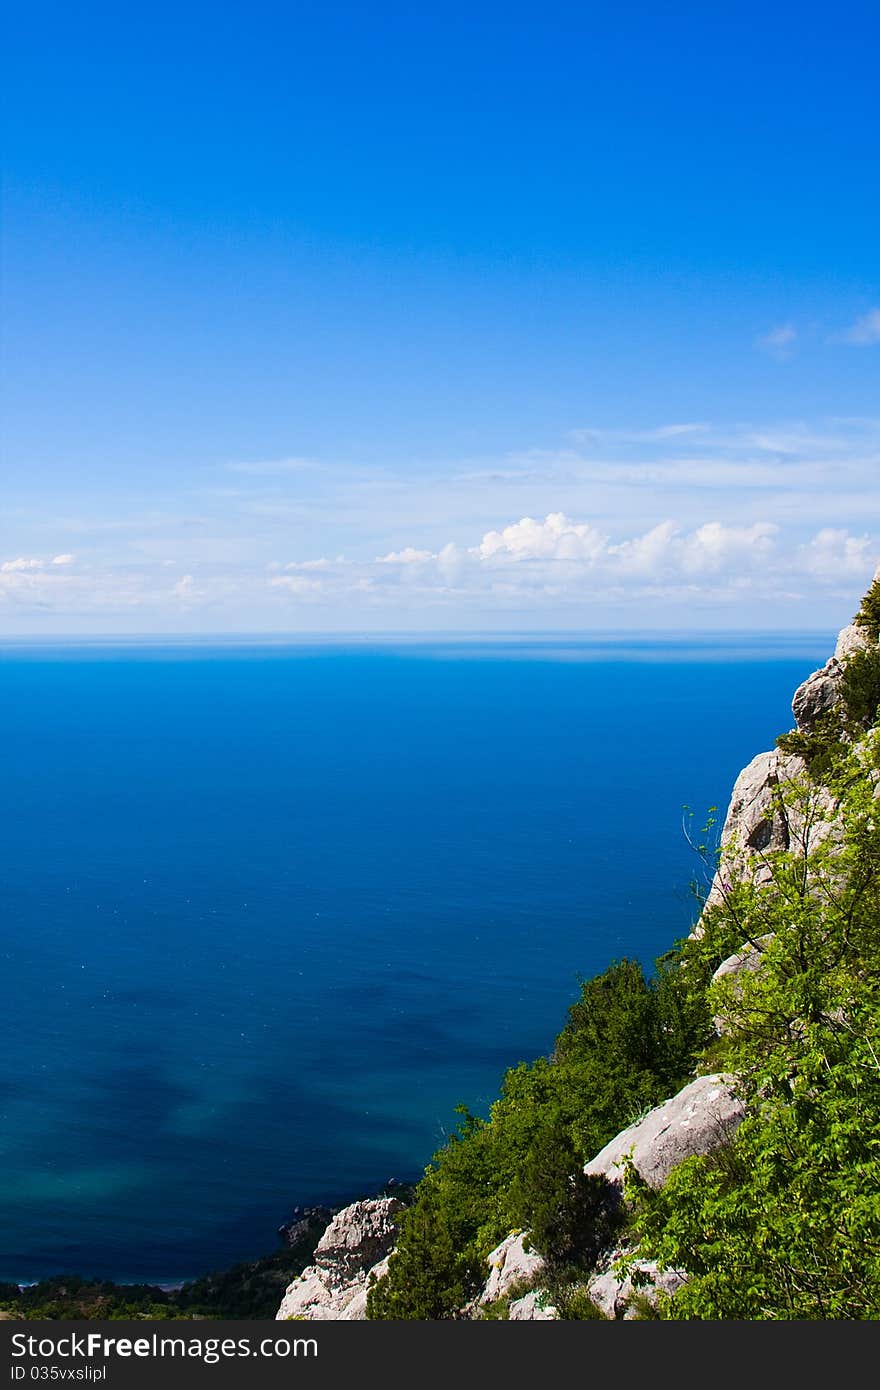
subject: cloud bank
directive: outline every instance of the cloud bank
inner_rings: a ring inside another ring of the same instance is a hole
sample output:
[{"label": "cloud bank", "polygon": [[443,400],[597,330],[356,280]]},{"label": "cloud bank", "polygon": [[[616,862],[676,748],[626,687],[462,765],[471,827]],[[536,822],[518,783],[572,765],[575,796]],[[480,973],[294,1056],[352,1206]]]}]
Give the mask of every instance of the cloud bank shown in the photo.
[{"label": "cloud bank", "polygon": [[[727,625],[802,628],[834,622],[856,602],[880,554],[880,420],[851,417],[721,425],[695,420],[638,428],[583,427],[569,431],[560,448],[532,448],[486,460],[458,460],[432,467],[312,463],[298,456],[241,467],[237,486],[207,486],[183,496],[155,495],[141,514],[46,515],[44,507],[0,544],[0,631],[263,631],[479,626],[540,627]],[[228,479],[229,464],[221,461],[216,472]]]}]

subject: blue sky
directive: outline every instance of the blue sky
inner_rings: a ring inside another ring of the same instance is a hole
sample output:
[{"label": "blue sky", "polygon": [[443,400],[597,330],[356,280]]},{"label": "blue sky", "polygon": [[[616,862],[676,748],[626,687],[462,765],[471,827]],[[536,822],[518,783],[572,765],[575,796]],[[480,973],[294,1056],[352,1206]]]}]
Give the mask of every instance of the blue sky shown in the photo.
[{"label": "blue sky", "polygon": [[880,557],[880,180],[876,74],[877,5],[541,4],[341,4],[32,5],[12,17],[7,44],[4,220],[4,451],[0,529],[0,631],[10,633],[835,626],[847,617]]}]

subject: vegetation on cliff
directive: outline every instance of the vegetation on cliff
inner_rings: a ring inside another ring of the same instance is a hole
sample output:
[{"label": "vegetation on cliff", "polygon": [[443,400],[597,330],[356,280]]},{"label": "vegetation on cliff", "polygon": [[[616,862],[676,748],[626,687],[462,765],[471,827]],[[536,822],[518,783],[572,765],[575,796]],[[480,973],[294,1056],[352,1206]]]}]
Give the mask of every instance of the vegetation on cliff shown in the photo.
[{"label": "vegetation on cliff", "polygon": [[714,1009],[724,1018],[724,1033],[716,1052],[737,1078],[749,1111],[733,1142],[709,1156],[686,1160],[658,1193],[631,1182],[641,1254],[689,1274],[688,1282],[660,1311],[672,1318],[807,1319],[880,1317],[880,803],[874,797],[880,774],[880,735],[873,733],[833,766],[840,795],[820,800],[809,785],[786,791],[784,812],[801,828],[795,849],[773,855],[768,879],[760,885],[738,883],[706,917],[706,945],[727,951],[747,940],[761,945],[761,967],[718,982],[711,992]]},{"label": "vegetation on cliff", "polygon": [[649,980],[638,963],[624,959],[584,984],[551,1056],[508,1070],[487,1121],[465,1113],[457,1132],[434,1157],[402,1222],[388,1274],[370,1290],[369,1317],[435,1319],[453,1315],[483,1286],[488,1252],[512,1229],[527,1227],[561,1287],[573,1282],[588,1269],[613,1232],[618,1216],[608,1201],[604,1182],[582,1176],[583,1163],[624,1125],[674,1091],[691,1072],[712,1031],[707,994],[709,971],[705,953],[684,948],[662,961]]},{"label": "vegetation on cliff", "polygon": [[[719,873],[717,901],[702,915],[700,936],[677,945],[648,980],[635,962],[621,961],[585,984],[551,1057],[509,1071],[487,1122],[465,1114],[457,1134],[436,1154],[417,1191],[386,1275],[369,1293],[369,1317],[437,1319],[456,1315],[484,1283],[486,1255],[508,1231],[523,1227],[547,1262],[545,1285],[562,1317],[596,1316],[582,1293],[600,1250],[624,1239],[635,1253],[623,1271],[646,1259],[688,1275],[674,1296],[660,1296],[650,1315],[678,1319],[880,1318],[880,800],[880,647],[880,583],[875,582],[855,620],[874,644],[852,654],[844,664],[834,704],[808,726],[780,739],[783,751],[803,756],[808,773],[777,788],[772,813],[786,821],[788,848],[751,859],[763,872],[728,881]],[[736,1136],[709,1155],[685,1160],[659,1191],[650,1190],[630,1167],[626,1207],[615,1210],[599,1186],[582,1176],[583,1162],[640,1112],[670,1094],[694,1071],[721,1069],[735,1075],[748,1112]],[[710,982],[718,964],[746,946],[760,955],[760,966]]]}]

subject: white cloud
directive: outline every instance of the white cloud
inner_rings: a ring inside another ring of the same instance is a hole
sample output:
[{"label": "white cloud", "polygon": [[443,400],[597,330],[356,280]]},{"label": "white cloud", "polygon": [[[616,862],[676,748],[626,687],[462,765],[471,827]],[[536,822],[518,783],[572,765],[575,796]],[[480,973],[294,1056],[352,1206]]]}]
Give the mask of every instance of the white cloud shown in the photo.
[{"label": "white cloud", "polygon": [[422,564],[436,558],[429,550],[417,549],[409,546],[398,552],[390,552],[384,556],[378,557],[376,562],[381,564],[396,565]]},{"label": "white cloud", "polygon": [[587,523],[574,523],[563,512],[549,513],[542,522],[527,516],[500,531],[490,531],[484,535],[476,551],[481,560],[562,560],[592,563],[602,554],[607,542],[606,538],[598,529]]},{"label": "white cloud", "polygon": [[657,428],[653,433],[653,437],[659,440],[674,437],[703,433],[710,427],[704,423],[691,422],[679,424],[673,424]]},{"label": "white cloud", "polygon": [[880,308],[873,308],[859,318],[847,329],[835,336],[833,340],[860,346],[872,345],[880,343]]},{"label": "white cloud", "polygon": [[665,565],[671,549],[677,538],[679,529],[675,522],[667,520],[652,528],[643,535],[623,541],[611,547],[609,553],[617,558],[620,567],[624,574],[642,575],[647,576],[654,575]]},{"label": "white cloud", "polygon": [[323,580],[308,578],[304,576],[290,575],[285,574],[273,577],[268,581],[271,587],[282,590],[297,596],[313,596],[322,592],[324,588]]},{"label": "white cloud", "polygon": [[703,525],[685,539],[682,552],[682,570],[690,574],[715,574],[727,567],[764,561],[770,554],[779,528],[770,522],[758,522],[749,527],[724,525],[716,520]]},{"label": "white cloud", "polygon": [[461,583],[464,575],[468,557],[455,544],[451,542],[442,547],[437,557],[437,564],[438,570],[445,584],[455,586]]},{"label": "white cloud", "polygon": [[655,576],[673,571],[689,576],[714,575],[734,566],[747,567],[766,561],[771,551],[778,529],[773,523],[761,522],[748,526],[729,526],[717,521],[708,522],[691,532],[683,534],[675,522],[668,520],[659,524],[643,535],[623,541],[609,548],[609,555],[617,561],[622,572],[627,575]]},{"label": "white cloud", "polygon": [[18,558],[0,564],[0,573],[12,573],[42,570],[43,566],[43,561],[33,558],[18,557]]},{"label": "white cloud", "polygon": [[762,351],[774,357],[778,360],[785,360],[791,356],[798,336],[796,328],[790,322],[775,327],[756,339],[756,346]]},{"label": "white cloud", "polygon": [[836,578],[842,574],[857,575],[868,572],[877,555],[869,535],[853,536],[843,529],[823,528],[806,543],[800,547],[798,552],[803,568],[812,575],[829,578]]},{"label": "white cloud", "polygon": [[[366,625],[456,626],[459,618],[491,626],[495,612],[515,622],[583,626],[631,613],[649,624],[699,609],[709,627],[714,613],[735,613],[742,624],[809,626],[856,600],[880,551],[880,419],[854,416],[821,420],[781,419],[716,425],[686,421],[643,428],[586,430],[563,436],[561,445],[449,461],[431,468],[355,467],[309,471],[309,459],[285,459],[242,465],[254,478],[201,499],[198,513],[172,499],[132,516],[72,520],[78,500],[57,501],[58,515],[19,509],[0,564],[0,597],[6,629],[38,630],[53,613],[63,618],[55,629],[129,631],[136,624],[153,631],[270,628],[286,624],[315,629]],[[282,477],[302,474],[294,506],[283,492]],[[80,561],[67,551],[82,533],[90,538]]]}]

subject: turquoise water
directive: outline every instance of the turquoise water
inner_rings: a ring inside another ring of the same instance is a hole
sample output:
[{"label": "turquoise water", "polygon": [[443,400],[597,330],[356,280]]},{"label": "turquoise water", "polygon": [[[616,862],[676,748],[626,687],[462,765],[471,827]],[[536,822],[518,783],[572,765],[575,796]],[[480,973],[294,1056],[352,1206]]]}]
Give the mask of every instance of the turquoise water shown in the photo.
[{"label": "turquoise water", "polygon": [[294,1204],[351,1197],[417,1174],[454,1122],[457,1102],[485,1111],[505,1066],[549,1050],[579,979],[624,953],[649,961],[690,928],[697,909],[689,885],[700,870],[682,834],[682,808],[725,804],[736,771],[790,722],[791,691],[832,647],[830,634],[792,639],[700,639],[684,642],[565,639],[383,645],[5,646],[0,652],[0,720],[5,808],[0,823],[4,1043],[0,1057],[0,1278],[27,1280],[63,1271],[127,1279],[173,1280],[267,1251]]}]

